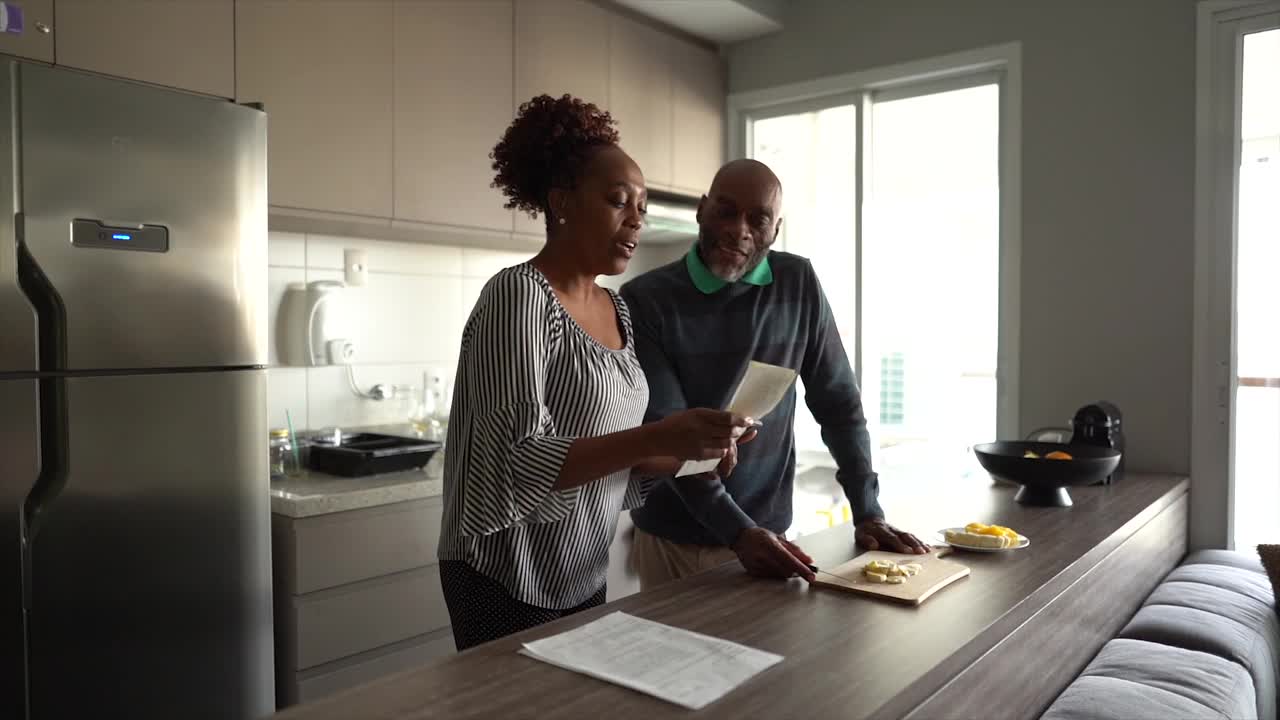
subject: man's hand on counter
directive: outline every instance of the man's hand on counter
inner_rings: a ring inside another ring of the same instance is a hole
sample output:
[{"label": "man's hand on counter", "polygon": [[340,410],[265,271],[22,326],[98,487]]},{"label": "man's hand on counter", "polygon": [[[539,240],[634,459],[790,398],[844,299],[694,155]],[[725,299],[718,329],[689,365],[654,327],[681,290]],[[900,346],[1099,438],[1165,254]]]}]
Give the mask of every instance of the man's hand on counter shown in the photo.
[{"label": "man's hand on counter", "polygon": [[797,546],[784,538],[764,528],[754,527],[742,531],[732,547],[747,571],[753,575],[763,577],[789,578],[797,575],[808,581],[813,581],[815,575],[809,566],[813,563],[812,558]]},{"label": "man's hand on counter", "polygon": [[911,533],[899,530],[880,518],[871,518],[855,525],[855,541],[861,547],[869,551],[880,550],[908,554],[926,554],[929,550],[928,546]]}]

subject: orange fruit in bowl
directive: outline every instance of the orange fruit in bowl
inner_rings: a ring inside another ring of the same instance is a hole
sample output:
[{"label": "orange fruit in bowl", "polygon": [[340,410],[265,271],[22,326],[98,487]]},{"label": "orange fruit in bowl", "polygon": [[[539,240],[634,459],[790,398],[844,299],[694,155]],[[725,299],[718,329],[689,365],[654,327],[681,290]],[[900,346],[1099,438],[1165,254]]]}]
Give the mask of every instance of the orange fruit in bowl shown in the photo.
[{"label": "orange fruit in bowl", "polygon": [[1071,460],[1074,458],[1069,454],[1062,451],[1055,451],[1048,453],[1044,456],[1046,459],[1061,460]]}]

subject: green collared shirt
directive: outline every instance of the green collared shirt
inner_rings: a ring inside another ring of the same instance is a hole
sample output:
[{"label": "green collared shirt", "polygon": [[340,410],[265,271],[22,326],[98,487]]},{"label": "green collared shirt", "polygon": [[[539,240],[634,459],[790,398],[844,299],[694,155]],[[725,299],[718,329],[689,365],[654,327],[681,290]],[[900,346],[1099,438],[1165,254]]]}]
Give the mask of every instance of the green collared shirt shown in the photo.
[{"label": "green collared shirt", "polygon": [[[709,295],[717,292],[730,283],[714,275],[701,259],[697,251],[696,243],[686,255],[686,265],[689,276],[696,288],[701,292]],[[767,254],[758,264],[741,278],[740,282],[757,286],[766,286],[772,283],[773,277]]]}]

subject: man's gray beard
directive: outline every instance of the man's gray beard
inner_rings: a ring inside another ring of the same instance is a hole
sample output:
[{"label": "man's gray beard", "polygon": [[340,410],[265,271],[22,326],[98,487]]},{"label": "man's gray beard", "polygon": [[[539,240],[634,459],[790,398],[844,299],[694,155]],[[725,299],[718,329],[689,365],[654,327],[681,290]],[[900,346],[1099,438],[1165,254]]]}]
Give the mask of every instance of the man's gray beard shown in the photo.
[{"label": "man's gray beard", "polygon": [[728,283],[737,283],[746,274],[747,270],[746,268],[733,272],[727,274],[723,271],[709,265],[708,267],[716,277]]},{"label": "man's gray beard", "polygon": [[715,244],[707,241],[705,237],[705,232],[700,226],[698,242],[699,253],[704,265],[714,276],[727,283],[737,283],[753,266],[742,265],[739,269],[726,273],[727,272],[714,265],[707,261],[707,253],[702,252],[703,248]]}]

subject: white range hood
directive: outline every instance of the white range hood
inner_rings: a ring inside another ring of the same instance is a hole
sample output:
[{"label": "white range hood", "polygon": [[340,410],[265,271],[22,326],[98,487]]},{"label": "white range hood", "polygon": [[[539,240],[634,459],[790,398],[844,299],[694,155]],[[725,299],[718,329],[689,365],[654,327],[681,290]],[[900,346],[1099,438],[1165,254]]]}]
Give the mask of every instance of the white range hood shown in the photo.
[{"label": "white range hood", "polygon": [[782,30],[788,0],[611,0],[614,4],[717,45],[727,45],[775,33]]},{"label": "white range hood", "polygon": [[642,242],[666,244],[690,244],[696,239],[698,232],[696,213],[698,198],[655,190],[650,190],[644,227],[641,236]]}]

